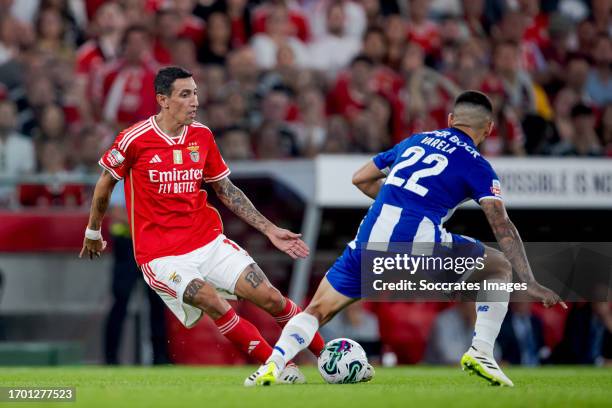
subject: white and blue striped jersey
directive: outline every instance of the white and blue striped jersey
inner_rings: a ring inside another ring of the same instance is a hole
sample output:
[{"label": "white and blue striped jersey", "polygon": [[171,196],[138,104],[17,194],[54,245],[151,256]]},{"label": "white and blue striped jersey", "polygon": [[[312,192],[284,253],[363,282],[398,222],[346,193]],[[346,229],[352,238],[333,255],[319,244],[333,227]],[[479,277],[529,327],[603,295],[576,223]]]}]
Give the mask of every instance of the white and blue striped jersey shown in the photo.
[{"label": "white and blue striped jersey", "polygon": [[459,129],[450,128],[441,130],[416,134],[398,144],[391,149],[374,156],[373,161],[377,167],[388,175],[378,195],[361,224],[354,245],[369,242],[453,242],[453,236],[444,230],[443,225],[452,215],[456,208],[465,201],[472,199],[478,202],[484,198],[501,199],[501,187],[497,176],[491,165],[478,151],[471,138]]}]

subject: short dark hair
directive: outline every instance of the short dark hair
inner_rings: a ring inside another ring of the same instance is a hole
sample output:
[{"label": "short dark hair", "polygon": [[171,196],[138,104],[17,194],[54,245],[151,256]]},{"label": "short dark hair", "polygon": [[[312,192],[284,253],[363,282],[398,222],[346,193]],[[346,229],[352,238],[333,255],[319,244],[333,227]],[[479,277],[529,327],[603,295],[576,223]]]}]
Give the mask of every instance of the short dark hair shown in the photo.
[{"label": "short dark hair", "polygon": [[189,78],[193,76],[191,72],[181,67],[171,66],[160,69],[157,74],[154,81],[155,93],[164,95],[171,96],[173,83],[177,79]]},{"label": "short dark hair", "polygon": [[122,48],[125,48],[130,36],[135,33],[140,33],[144,35],[148,39],[150,39],[150,33],[146,26],[139,24],[135,24],[127,27],[125,31],[123,33],[121,40],[121,44]]},{"label": "short dark hair", "polygon": [[575,118],[581,116],[588,116],[593,115],[594,111],[591,107],[581,102],[580,102],[576,104],[571,108],[571,112],[570,114],[571,118]]},{"label": "short dark hair", "polygon": [[469,104],[479,106],[483,108],[492,115],[493,109],[492,104],[488,96],[483,93],[479,91],[472,90],[468,90],[463,92],[456,97],[454,105],[456,107],[461,104]]},{"label": "short dark hair", "polygon": [[359,63],[364,63],[371,67],[375,66],[374,65],[374,61],[369,57],[363,54],[360,54],[353,58],[353,59],[350,64],[350,68]]}]

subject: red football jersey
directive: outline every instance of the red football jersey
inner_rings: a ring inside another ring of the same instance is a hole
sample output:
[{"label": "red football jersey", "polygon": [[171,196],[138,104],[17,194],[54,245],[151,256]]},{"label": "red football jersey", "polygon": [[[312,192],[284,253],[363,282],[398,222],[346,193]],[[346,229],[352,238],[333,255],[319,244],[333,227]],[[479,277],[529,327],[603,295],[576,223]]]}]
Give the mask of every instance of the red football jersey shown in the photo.
[{"label": "red football jersey", "polygon": [[229,175],[230,171],[222,158],[210,129],[198,122],[185,127],[180,137],[171,138],[161,130],[153,117],[138,123],[120,133],[112,146],[100,159],[99,164],[117,179],[125,178],[125,196],[137,263],[141,265],[159,257],[184,254],[206,245],[222,233],[222,222],[216,209],[208,204],[206,193],[200,190],[202,180],[209,182],[217,181]]}]

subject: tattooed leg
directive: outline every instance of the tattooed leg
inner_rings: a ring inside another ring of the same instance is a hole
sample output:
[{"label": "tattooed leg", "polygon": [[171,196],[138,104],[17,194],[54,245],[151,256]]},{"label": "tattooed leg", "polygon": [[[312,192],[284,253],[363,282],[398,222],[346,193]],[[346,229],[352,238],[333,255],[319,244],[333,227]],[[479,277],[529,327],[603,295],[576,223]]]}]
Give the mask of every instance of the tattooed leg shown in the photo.
[{"label": "tattooed leg", "polygon": [[183,302],[190,305],[198,308],[213,319],[217,319],[224,315],[231,307],[228,302],[220,297],[214,287],[200,279],[193,279],[187,286],[183,295]]},{"label": "tattooed leg", "polygon": [[273,315],[283,310],[285,303],[285,298],[269,281],[263,272],[257,264],[251,264],[242,272],[236,284],[234,292],[239,297],[249,300],[269,313]]}]

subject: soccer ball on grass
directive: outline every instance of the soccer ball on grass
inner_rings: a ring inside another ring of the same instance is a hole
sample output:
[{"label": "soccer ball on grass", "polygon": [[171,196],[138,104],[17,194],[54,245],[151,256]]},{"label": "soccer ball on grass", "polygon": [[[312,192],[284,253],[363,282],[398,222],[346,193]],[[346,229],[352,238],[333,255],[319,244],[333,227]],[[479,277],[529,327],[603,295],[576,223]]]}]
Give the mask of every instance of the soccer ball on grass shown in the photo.
[{"label": "soccer ball on grass", "polygon": [[321,375],[326,382],[332,384],[344,384],[361,382],[367,374],[369,364],[364,349],[356,342],[346,338],[340,338],[329,341],[325,346],[318,359],[317,365]]}]

